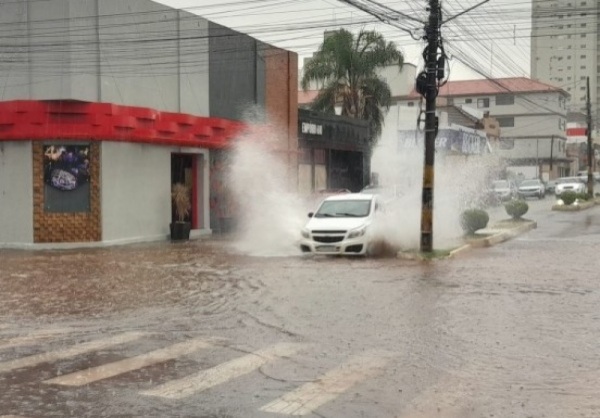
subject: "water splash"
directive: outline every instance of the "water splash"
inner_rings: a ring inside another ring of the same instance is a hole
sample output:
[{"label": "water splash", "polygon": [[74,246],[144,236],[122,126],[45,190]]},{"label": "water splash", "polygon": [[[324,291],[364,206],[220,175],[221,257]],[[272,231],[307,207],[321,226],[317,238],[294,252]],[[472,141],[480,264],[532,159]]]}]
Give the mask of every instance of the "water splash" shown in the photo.
[{"label": "water splash", "polygon": [[230,175],[230,184],[238,206],[237,240],[235,246],[238,251],[255,256],[286,256],[301,254],[297,242],[306,219],[305,203],[297,194],[295,185],[290,185],[287,166],[280,153],[276,152],[277,140],[276,135],[268,135],[260,140],[245,140],[238,143],[233,153]]}]

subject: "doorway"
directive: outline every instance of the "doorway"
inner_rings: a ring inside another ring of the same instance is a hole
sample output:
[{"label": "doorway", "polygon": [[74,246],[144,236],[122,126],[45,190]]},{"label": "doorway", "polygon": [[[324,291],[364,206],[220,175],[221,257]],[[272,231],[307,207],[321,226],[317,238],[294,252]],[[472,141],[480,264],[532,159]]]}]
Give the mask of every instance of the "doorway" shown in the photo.
[{"label": "doorway", "polygon": [[[197,154],[171,154],[171,185],[178,183],[182,183],[188,188],[190,195],[191,208],[188,215],[186,217],[184,221],[191,222],[192,229],[198,229],[198,173]],[[172,222],[176,221],[176,212],[172,203]]]}]

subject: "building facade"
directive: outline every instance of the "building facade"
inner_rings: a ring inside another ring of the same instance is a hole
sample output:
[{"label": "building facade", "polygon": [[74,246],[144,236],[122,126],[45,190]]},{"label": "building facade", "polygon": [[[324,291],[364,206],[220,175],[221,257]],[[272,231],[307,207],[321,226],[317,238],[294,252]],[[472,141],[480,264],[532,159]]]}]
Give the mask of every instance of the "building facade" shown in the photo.
[{"label": "building facade", "polygon": [[531,67],[531,78],[563,88],[570,96],[569,112],[587,112],[586,107],[587,88],[585,79],[590,78],[590,93],[595,119],[598,120],[598,97],[600,97],[599,69],[600,41],[598,3],[594,0],[532,0]]},{"label": "building facade", "polygon": [[290,184],[297,183],[297,56],[292,52],[281,50],[187,12],[173,9],[148,0],[58,0],[50,2],[5,2],[0,5],[0,20],[4,28],[0,50],[0,235],[0,245],[21,246],[42,243],[117,243],[167,238],[173,214],[170,197],[172,183],[183,182],[191,188],[192,208],[190,219],[197,235],[218,229],[218,217],[227,212],[226,185],[215,180],[223,177],[221,170],[229,145],[252,125],[268,123],[279,128],[278,151],[289,165]]},{"label": "building facade", "polygon": [[[485,113],[497,121],[501,136],[495,145],[492,141],[494,153],[505,160],[507,165],[513,169],[522,172],[525,177],[537,177],[547,180],[569,174],[573,168],[566,154],[566,138],[568,92],[556,87],[525,78],[509,78],[505,79],[450,81],[441,88],[438,98],[445,100],[447,104],[464,108],[470,108]],[[419,105],[420,97],[414,90],[409,96],[398,98],[399,114],[408,113],[412,116]]]}]

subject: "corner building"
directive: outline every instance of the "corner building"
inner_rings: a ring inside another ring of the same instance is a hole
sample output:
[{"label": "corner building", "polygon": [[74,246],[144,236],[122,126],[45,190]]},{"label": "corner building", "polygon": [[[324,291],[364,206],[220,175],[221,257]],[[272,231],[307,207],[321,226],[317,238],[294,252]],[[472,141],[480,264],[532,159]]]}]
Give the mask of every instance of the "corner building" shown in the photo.
[{"label": "corner building", "polygon": [[[277,146],[291,168],[289,173],[297,173],[297,56],[216,24],[194,14],[170,8],[148,0],[55,0],[51,2],[21,1],[1,3],[0,68],[0,247],[25,247],[47,243],[108,244],[167,239],[173,215],[170,195],[172,183],[183,182],[192,188],[192,235],[211,233],[218,223],[219,213],[227,212],[219,182],[221,162],[226,159],[232,141],[251,128],[251,122],[275,124],[282,133]],[[266,119],[249,121],[244,117],[249,106],[259,108]]]}]

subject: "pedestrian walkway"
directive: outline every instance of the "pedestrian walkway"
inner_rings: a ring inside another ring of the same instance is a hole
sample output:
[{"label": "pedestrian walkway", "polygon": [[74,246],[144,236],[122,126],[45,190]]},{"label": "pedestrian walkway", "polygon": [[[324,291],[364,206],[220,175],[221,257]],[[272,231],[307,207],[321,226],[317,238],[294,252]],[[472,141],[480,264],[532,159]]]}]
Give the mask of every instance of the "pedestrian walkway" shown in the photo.
[{"label": "pedestrian walkway", "polygon": [[[65,360],[80,356],[95,357],[97,353],[107,349],[124,350],[130,346],[151,338],[154,334],[147,332],[125,332],[73,344],[69,340],[69,329],[37,330],[0,341],[0,358],[10,358],[15,348],[28,347],[28,352],[46,350],[37,354],[29,355],[0,362],[0,376],[27,371],[39,366],[47,367]],[[351,357],[340,365],[319,376],[315,376],[313,381],[301,385],[258,409],[263,412],[287,416],[299,416],[314,413],[325,404],[333,402],[350,388],[378,375],[391,357],[390,353],[372,351]],[[194,372],[186,376],[161,382],[157,380],[153,387],[138,391],[141,396],[167,401],[182,400],[192,396],[201,396],[202,392],[226,384],[258,370],[268,364],[285,361],[308,349],[309,345],[289,342],[279,342],[228,360],[212,367]],[[54,377],[36,382],[34,377],[23,384],[41,383],[63,390],[89,385],[158,364],[225,347],[224,340],[215,338],[190,338],[145,353],[63,374],[57,369]],[[28,418],[20,415],[0,415],[0,418]],[[36,373],[26,373],[25,376],[36,376]],[[84,361],[75,364],[89,364]]]}]

